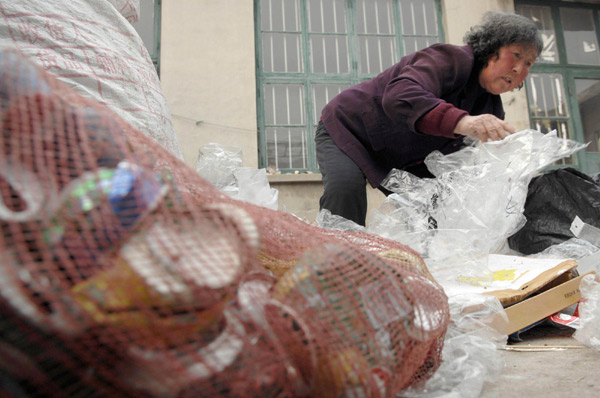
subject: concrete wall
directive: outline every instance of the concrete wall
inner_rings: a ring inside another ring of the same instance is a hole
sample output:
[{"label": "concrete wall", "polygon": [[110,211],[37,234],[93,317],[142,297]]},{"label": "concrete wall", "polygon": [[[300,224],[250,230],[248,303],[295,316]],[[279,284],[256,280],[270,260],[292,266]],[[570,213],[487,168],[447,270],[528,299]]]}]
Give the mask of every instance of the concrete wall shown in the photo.
[{"label": "concrete wall", "polygon": [[[200,147],[207,143],[214,142],[224,145],[233,145],[242,148],[245,166],[258,167],[256,96],[254,15],[253,0],[163,0],[162,12],[161,57],[161,83],[171,110],[173,122],[183,150],[186,163],[194,168]],[[271,186],[279,190],[280,208],[312,222],[318,212],[318,200],[323,190],[319,174],[270,176]],[[480,22],[482,15],[489,10],[515,11],[513,0],[442,0],[443,19],[446,41],[455,44],[462,44],[462,38],[469,27]],[[529,127],[525,90],[503,95],[507,120],[519,130]],[[385,197],[376,190],[368,189],[370,208],[378,208]]]},{"label": "concrete wall", "polygon": [[257,129],[254,33],[254,17],[253,2],[245,0],[164,0],[162,4],[161,49],[161,83],[169,105],[174,125],[187,163],[194,167],[199,149],[205,144],[213,142],[242,147],[245,165],[257,168]]}]

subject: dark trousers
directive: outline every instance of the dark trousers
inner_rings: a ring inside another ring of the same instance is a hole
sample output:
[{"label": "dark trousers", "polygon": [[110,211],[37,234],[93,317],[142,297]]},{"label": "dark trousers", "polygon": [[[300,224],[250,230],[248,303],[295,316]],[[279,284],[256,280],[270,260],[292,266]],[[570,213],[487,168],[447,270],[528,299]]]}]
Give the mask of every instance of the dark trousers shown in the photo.
[{"label": "dark trousers", "polygon": [[[324,191],[320,199],[320,209],[327,209],[333,214],[341,216],[358,224],[364,226],[366,221],[367,207],[366,178],[364,174],[354,161],[345,154],[333,141],[320,120],[315,133],[315,139],[317,159],[322,176]],[[423,162],[408,168],[404,169],[420,178],[430,178],[434,177],[428,170]],[[377,188],[387,196],[392,193],[381,186]]]},{"label": "dark trousers", "polygon": [[333,141],[320,120],[315,133],[316,154],[322,176],[324,191],[320,199],[320,209],[327,209],[333,214],[338,215],[364,226],[366,218],[367,207],[366,178],[364,174],[354,161],[347,156]]}]

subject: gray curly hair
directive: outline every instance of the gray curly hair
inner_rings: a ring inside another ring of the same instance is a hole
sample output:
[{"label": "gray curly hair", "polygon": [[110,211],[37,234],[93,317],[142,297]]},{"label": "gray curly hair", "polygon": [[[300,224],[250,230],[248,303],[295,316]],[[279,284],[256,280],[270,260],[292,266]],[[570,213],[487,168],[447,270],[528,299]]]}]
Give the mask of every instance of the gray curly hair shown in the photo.
[{"label": "gray curly hair", "polygon": [[472,47],[477,67],[485,67],[492,55],[499,55],[499,49],[504,46],[509,46],[514,44],[518,44],[533,48],[537,51],[538,57],[543,48],[543,41],[536,25],[531,19],[517,14],[494,11],[490,11],[485,14],[481,24],[471,27],[464,37],[464,43]]}]

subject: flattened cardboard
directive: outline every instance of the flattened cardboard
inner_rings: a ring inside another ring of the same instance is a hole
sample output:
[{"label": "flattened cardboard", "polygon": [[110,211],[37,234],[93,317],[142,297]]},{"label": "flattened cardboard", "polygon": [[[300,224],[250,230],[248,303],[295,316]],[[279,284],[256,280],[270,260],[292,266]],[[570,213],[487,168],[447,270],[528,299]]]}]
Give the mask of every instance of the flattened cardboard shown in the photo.
[{"label": "flattened cardboard", "polygon": [[526,282],[517,289],[513,289],[495,290],[484,292],[484,294],[493,295],[499,299],[504,308],[516,303],[520,302],[539,291],[553,287],[572,279],[573,275],[572,270],[577,267],[577,262],[573,260],[566,260],[543,272],[538,275],[533,279]]},{"label": "flattened cardboard", "polygon": [[526,327],[567,307],[577,302],[581,297],[579,286],[582,278],[586,275],[595,273],[591,272],[577,277],[576,277],[515,304],[505,308],[509,321],[506,332],[509,335]]}]

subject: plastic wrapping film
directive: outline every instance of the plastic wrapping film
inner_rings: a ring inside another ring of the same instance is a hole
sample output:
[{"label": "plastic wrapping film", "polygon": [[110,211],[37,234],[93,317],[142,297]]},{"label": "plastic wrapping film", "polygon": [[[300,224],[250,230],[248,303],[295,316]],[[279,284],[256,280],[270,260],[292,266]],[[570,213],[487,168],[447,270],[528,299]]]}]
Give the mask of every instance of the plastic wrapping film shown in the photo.
[{"label": "plastic wrapping film", "polygon": [[433,152],[424,160],[435,179],[420,179],[405,171],[393,170],[382,184],[394,194],[388,196],[380,208],[371,211],[368,232],[402,242],[413,248],[426,259],[428,267],[440,282],[446,277],[451,278],[456,274],[457,267],[463,270],[470,269],[475,277],[486,278],[487,271],[486,255],[508,250],[507,238],[520,229],[526,222],[523,212],[529,181],[545,167],[585,147],[581,143],[557,137],[556,131],[546,134],[533,130],[523,130],[500,141],[493,141],[470,146],[449,155]]},{"label": "plastic wrapping film", "polygon": [[360,231],[346,232],[318,228],[286,213],[230,198],[153,140],[131,126],[104,105],[83,97],[14,51],[0,52],[0,395],[37,396],[118,397],[392,397],[409,386],[421,385],[438,369],[449,318],[447,297],[428,271],[421,256],[404,244]]},{"label": "plastic wrapping film", "polygon": [[437,372],[424,385],[409,388],[399,395],[404,398],[440,398],[479,397],[486,383],[495,381],[502,368],[502,359],[498,348],[505,345],[507,336],[498,330],[504,330],[508,323],[508,319],[497,297],[475,294],[460,294],[449,297],[450,312],[451,320],[446,336],[442,355],[443,361]]},{"label": "plastic wrapping film", "polygon": [[600,350],[600,282],[597,276],[591,275],[587,275],[582,280],[579,288],[581,292],[582,298],[579,304],[578,308],[580,320],[580,324],[573,336],[577,340],[590,347]]},{"label": "plastic wrapping film", "polygon": [[233,198],[275,210],[279,209],[278,196],[278,190],[270,187],[267,175],[266,169],[254,169],[250,167],[243,167],[243,156],[241,148],[230,146],[224,146],[217,143],[210,143],[203,146],[200,150],[196,165],[196,169],[201,175],[215,186]]}]

